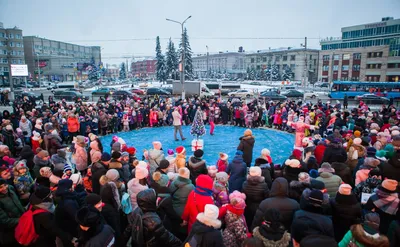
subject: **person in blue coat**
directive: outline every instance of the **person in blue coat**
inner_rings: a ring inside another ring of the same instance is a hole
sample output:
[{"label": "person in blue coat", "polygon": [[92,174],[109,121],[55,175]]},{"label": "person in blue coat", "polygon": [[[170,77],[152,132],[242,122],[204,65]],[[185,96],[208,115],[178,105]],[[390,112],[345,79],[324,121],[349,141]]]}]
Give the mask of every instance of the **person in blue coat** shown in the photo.
[{"label": "person in blue coat", "polygon": [[229,193],[231,193],[236,190],[240,191],[242,190],[242,186],[245,180],[246,180],[247,168],[246,164],[243,159],[243,152],[239,150],[237,150],[233,159],[228,166],[226,171],[230,176],[229,181],[228,179],[229,185]]}]

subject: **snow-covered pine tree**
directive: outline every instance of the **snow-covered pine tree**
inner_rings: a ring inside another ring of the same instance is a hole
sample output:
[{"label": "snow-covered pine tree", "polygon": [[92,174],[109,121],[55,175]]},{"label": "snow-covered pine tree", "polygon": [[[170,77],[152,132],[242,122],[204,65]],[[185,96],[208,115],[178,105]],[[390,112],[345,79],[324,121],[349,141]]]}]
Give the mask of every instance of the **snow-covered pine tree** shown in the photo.
[{"label": "snow-covered pine tree", "polygon": [[203,120],[203,113],[200,108],[198,108],[195,114],[195,115],[191,128],[190,133],[198,139],[200,137],[204,135],[205,135],[206,132]]},{"label": "snow-covered pine tree", "polygon": [[126,79],[126,74],[125,63],[121,63],[120,67],[119,76],[120,79]]},{"label": "snow-covered pine tree", "polygon": [[278,69],[277,65],[272,65],[271,70],[271,77],[272,81],[279,81],[280,79],[279,69]]},{"label": "snow-covered pine tree", "polygon": [[282,78],[282,80],[293,80],[294,74],[289,66],[286,65],[283,69]]},{"label": "snow-covered pine tree", "polygon": [[178,75],[177,77],[178,71],[178,66],[179,60],[178,55],[175,48],[174,44],[171,39],[169,39],[168,48],[166,54],[166,76],[167,78],[176,79],[174,80],[178,79]]},{"label": "snow-covered pine tree", "polygon": [[[182,54],[184,50],[185,50],[185,79],[191,80],[193,77],[193,73],[192,54],[194,52],[192,52],[189,41],[189,37],[187,33],[187,29],[186,28],[184,29],[183,38],[184,40],[180,42],[179,47],[179,56],[181,60],[182,58]],[[182,42],[184,42],[184,47],[182,43]]]},{"label": "snow-covered pine tree", "polygon": [[156,78],[161,82],[162,82],[166,81],[167,77],[166,74],[166,70],[164,57],[162,53],[159,36],[157,36],[156,41],[156,61],[157,59],[156,66]]},{"label": "snow-covered pine tree", "polygon": [[267,81],[271,81],[271,68],[269,65],[265,70],[265,80]]}]

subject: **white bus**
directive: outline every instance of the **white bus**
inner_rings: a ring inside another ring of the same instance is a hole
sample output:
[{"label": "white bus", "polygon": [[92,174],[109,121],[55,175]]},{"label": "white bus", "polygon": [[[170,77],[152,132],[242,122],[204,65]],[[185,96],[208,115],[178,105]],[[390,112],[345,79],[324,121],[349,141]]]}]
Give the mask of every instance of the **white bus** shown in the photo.
[{"label": "white bus", "polygon": [[219,94],[221,89],[221,83],[217,82],[208,82],[205,84],[210,91],[216,93],[214,94]]},{"label": "white bus", "polygon": [[241,85],[238,83],[222,83],[221,86],[221,93],[222,95],[226,95],[230,92],[234,91],[239,90],[241,89]]}]

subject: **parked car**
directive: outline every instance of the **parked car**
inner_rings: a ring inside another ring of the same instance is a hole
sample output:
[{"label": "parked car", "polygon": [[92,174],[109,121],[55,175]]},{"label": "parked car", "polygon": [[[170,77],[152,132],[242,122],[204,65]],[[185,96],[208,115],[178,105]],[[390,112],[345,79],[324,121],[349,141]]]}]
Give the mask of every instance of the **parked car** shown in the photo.
[{"label": "parked car", "polygon": [[361,100],[365,102],[367,104],[387,104],[391,101],[388,98],[379,96],[372,94],[362,94],[364,95],[357,96],[356,99],[360,101]]},{"label": "parked car", "polygon": [[126,90],[118,90],[113,92],[112,91],[112,95],[114,99],[120,100],[124,98],[124,96],[132,98],[136,101],[141,99],[138,95],[130,92]]},{"label": "parked car", "polygon": [[288,90],[290,91],[282,92],[281,94],[289,98],[303,98],[304,94],[302,92],[295,90]]},{"label": "parked car", "polygon": [[22,98],[27,97],[32,101],[32,100],[36,101],[41,100],[41,96],[36,94],[32,92],[27,92],[21,91],[16,93],[17,95],[15,96],[20,97]]},{"label": "parked car", "polygon": [[239,89],[241,90],[237,90],[233,92],[228,93],[228,96],[233,97],[250,97],[254,95],[253,91],[246,89]]},{"label": "parked car", "polygon": [[318,82],[314,84],[314,87],[318,87],[323,88],[324,87],[325,88],[329,88],[329,86],[330,86],[328,82]]},{"label": "parked car", "polygon": [[144,95],[145,93],[145,91],[141,89],[137,88],[133,88],[131,91],[131,92],[136,94],[139,95]]},{"label": "parked car", "polygon": [[250,85],[261,85],[261,83],[259,82],[251,82]]},{"label": "parked car", "polygon": [[54,98],[57,99],[64,99],[67,101],[73,101],[86,100],[90,99],[88,97],[83,95],[82,93],[74,91],[66,90],[64,91],[58,91],[54,92]]},{"label": "parked car", "polygon": [[264,99],[265,97],[265,100],[275,100],[284,101],[288,98],[286,96],[282,95],[279,94],[273,91],[265,91],[260,94],[260,99]]},{"label": "parked car", "polygon": [[167,91],[163,89],[159,88],[148,88],[146,92],[147,95],[170,95],[172,94]]},{"label": "parked car", "polygon": [[328,95],[327,94],[326,92],[310,91],[311,92],[306,92],[304,93],[304,97],[305,99],[309,98],[313,99],[318,98],[324,95]]},{"label": "parked car", "polygon": [[92,90],[92,95],[95,96],[106,96],[104,95],[109,94],[113,91],[109,88],[103,87],[105,88],[99,88],[93,91]]}]

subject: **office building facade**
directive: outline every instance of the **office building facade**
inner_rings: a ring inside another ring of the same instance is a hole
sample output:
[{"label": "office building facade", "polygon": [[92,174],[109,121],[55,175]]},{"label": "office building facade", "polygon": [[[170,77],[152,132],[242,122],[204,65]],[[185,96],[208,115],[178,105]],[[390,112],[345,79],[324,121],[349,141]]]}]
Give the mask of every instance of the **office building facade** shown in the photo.
[{"label": "office building facade", "polygon": [[154,79],[156,76],[156,64],[157,60],[153,59],[144,59],[146,60],[136,61],[131,63],[131,72],[134,77],[143,78],[150,78]]},{"label": "office building facade", "polygon": [[241,52],[222,52],[215,54],[203,55],[192,57],[193,71],[195,76],[199,78],[213,77],[217,74],[220,75],[229,76],[234,78],[239,77],[239,78],[244,76],[246,72],[245,59],[245,53]]}]

